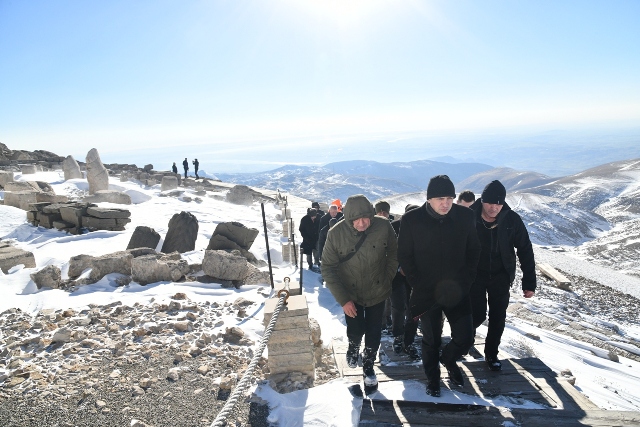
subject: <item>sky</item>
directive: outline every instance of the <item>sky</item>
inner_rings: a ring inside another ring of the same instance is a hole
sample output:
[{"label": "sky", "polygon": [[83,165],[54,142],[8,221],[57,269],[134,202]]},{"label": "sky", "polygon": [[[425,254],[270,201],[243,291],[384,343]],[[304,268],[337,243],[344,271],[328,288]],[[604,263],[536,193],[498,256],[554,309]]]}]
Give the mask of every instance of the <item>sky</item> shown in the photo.
[{"label": "sky", "polygon": [[[69,258],[81,254],[97,256],[123,250],[138,225],[153,227],[164,238],[168,222],[174,213],[187,209],[198,218],[199,226],[195,250],[181,254],[190,264],[201,263],[209,240],[218,223],[224,221],[239,221],[248,227],[263,230],[260,207],[235,205],[210,196],[223,196],[224,192],[209,192],[200,203],[186,201],[181,197],[160,197],[160,186],[147,187],[137,182],[120,182],[117,177],[110,177],[110,189],[122,191],[131,196],[133,204],[127,205],[132,221],[120,232],[100,231],[76,236],[27,224],[25,211],[0,204],[0,238],[34,253],[36,268],[15,266],[6,274],[0,272],[3,293],[0,299],[0,313],[15,307],[33,315],[43,309],[85,309],[90,304],[107,304],[118,301],[127,306],[168,303],[177,292],[184,292],[189,300],[199,303],[216,300],[219,304],[232,303],[240,297],[257,302],[246,311],[254,315],[240,320],[232,313],[222,315],[223,322],[204,330],[208,333],[217,334],[232,326],[239,326],[255,344],[256,349],[264,331],[262,307],[269,284],[226,288],[217,283],[183,282],[159,282],[142,286],[134,282],[122,287],[116,284],[119,274],[108,274],[95,284],[82,286],[73,292],[44,288],[38,290],[30,275],[47,265],[60,266],[63,279],[67,278]],[[591,344],[574,340],[558,332],[538,328],[531,322],[510,317],[500,347],[502,358],[519,358],[516,352],[526,348],[556,373],[569,368],[576,379],[576,388],[602,409],[640,412],[640,363],[621,356],[619,363],[593,355]],[[267,384],[259,384],[249,389],[268,403],[270,408],[269,421],[284,427],[311,426],[357,426],[363,401],[352,397],[343,378],[307,390],[279,394]],[[379,391],[371,398],[525,408],[543,410],[538,403],[510,396],[477,397],[443,387],[441,398],[426,395],[424,378],[420,374],[414,379],[380,382]],[[319,322],[324,345],[329,346],[334,340],[346,344],[346,327],[342,309],[321,281],[321,276],[305,269],[303,283],[310,316]],[[300,273],[294,266],[283,262],[280,245],[283,239],[278,215],[282,212],[276,205],[267,203],[264,208],[275,284],[281,284],[286,276],[297,282]],[[624,289],[617,272],[604,268],[599,271],[584,267],[586,261],[547,251],[544,261],[554,265],[562,257],[562,270],[577,270],[579,274],[636,296],[640,296],[640,285]],[[28,175],[14,174],[17,181],[36,180],[50,183],[58,195],[76,196],[89,188],[86,179],[65,180],[61,171]],[[581,324],[586,327],[605,323],[619,329],[621,335],[637,342],[640,338],[639,326],[602,318],[597,313],[583,314]],[[563,321],[558,302],[536,296],[530,300],[512,300],[529,306],[531,310]],[[288,200],[294,219],[303,216],[310,201],[289,195]],[[261,230],[250,250],[259,259],[266,260],[266,243]],[[195,198],[194,189],[182,188],[184,195]],[[480,335],[486,334],[486,328],[482,326],[477,330]],[[101,207],[123,207],[102,202]],[[89,275],[88,269],[81,277]]]},{"label": "sky", "polygon": [[640,3],[636,1],[541,1],[531,2],[454,0],[400,1],[363,0],[181,1],[112,1],[108,2],[0,0],[0,141],[12,149],[44,149],[82,159],[90,148],[97,148],[105,161],[127,163],[126,159],[159,156],[168,151],[178,161],[180,148],[190,157],[201,157],[202,167],[227,172],[282,162],[314,162],[299,156],[301,147],[320,147],[330,151],[347,144],[359,147],[350,158],[371,159],[367,144],[372,139],[398,142],[398,136],[430,136],[422,141],[424,149],[453,142],[461,133],[475,135],[499,131],[529,136],[552,130],[605,128],[611,130],[640,129]]}]

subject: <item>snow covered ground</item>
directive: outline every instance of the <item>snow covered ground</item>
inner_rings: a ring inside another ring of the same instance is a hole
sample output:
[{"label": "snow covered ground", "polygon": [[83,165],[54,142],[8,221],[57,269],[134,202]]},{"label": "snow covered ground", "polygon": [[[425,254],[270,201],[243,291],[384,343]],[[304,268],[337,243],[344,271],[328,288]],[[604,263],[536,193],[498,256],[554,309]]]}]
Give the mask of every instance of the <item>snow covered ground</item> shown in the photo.
[{"label": "snow covered ground", "polygon": [[[80,254],[101,255],[125,249],[136,225],[152,226],[162,237],[166,234],[169,220],[176,212],[189,211],[199,220],[199,229],[195,250],[182,255],[191,263],[201,262],[205,249],[216,226],[219,222],[236,221],[261,231],[251,250],[259,259],[267,259],[260,206],[239,206],[219,200],[224,192],[202,196],[200,202],[184,200],[180,197],[160,197],[160,186],[146,187],[135,182],[122,182],[112,178],[111,187],[129,193],[134,203],[128,206],[132,221],[123,232],[101,231],[75,236],[56,231],[33,227],[26,222],[26,212],[14,208],[0,205],[0,240],[11,239],[21,248],[34,253],[37,265],[35,270],[16,266],[7,275],[0,273],[0,313],[11,308],[18,308],[32,314],[46,308],[61,309],[72,308],[81,309],[92,303],[106,304],[116,300],[128,305],[167,301],[177,292],[184,292],[193,302],[233,301],[239,296],[249,296],[254,300],[264,299],[267,284],[228,289],[216,284],[163,282],[142,286],[134,282],[121,288],[110,274],[95,284],[83,286],[72,292],[44,288],[39,291],[28,275],[52,263],[61,267],[65,279],[70,257]],[[501,347],[502,353],[516,357],[535,355],[554,370],[570,369],[576,379],[576,387],[601,408],[640,411],[640,362],[622,356],[617,362],[594,355],[598,348],[589,343],[579,341],[566,334],[542,328],[517,316],[510,316]],[[361,401],[351,397],[343,379],[336,379],[320,386],[280,395],[264,383],[254,387],[255,393],[268,402],[271,409],[270,421],[281,426],[336,426],[357,425]],[[536,247],[537,260],[549,263],[569,273],[584,277],[640,299],[640,280],[588,262],[562,252]],[[310,316],[320,322],[323,342],[327,345],[335,338],[345,339],[345,322],[341,308],[322,284],[320,275],[304,270],[304,292],[309,304]],[[440,400],[426,395],[422,375],[413,380],[380,383],[381,398],[462,403],[515,407],[512,401],[500,398],[485,400],[444,389]],[[270,250],[275,282],[280,284],[287,276],[297,279],[299,272],[292,266],[282,262],[280,208],[268,203],[265,207]],[[637,349],[640,333],[637,317],[623,321],[609,322],[597,313],[584,313],[581,318],[586,325],[616,331],[621,343]],[[536,296],[533,301],[523,301],[515,295],[511,303],[521,305],[529,312],[569,323],[561,310],[568,308],[553,297],[555,291],[544,297]],[[63,181],[62,172],[41,172],[34,175],[15,175],[15,180],[36,180],[50,182],[57,194],[80,195],[88,189],[85,180]],[[225,320],[225,326],[238,325],[257,343],[263,333],[262,314],[258,312],[241,321],[231,316]],[[289,200],[296,226],[311,202],[290,195]],[[541,408],[534,402],[519,402],[516,407]],[[528,338],[527,331],[537,335],[539,340]],[[188,188],[184,195],[195,197]],[[218,327],[212,327],[212,333],[219,333]],[[100,204],[106,206],[124,207],[120,205]]]}]

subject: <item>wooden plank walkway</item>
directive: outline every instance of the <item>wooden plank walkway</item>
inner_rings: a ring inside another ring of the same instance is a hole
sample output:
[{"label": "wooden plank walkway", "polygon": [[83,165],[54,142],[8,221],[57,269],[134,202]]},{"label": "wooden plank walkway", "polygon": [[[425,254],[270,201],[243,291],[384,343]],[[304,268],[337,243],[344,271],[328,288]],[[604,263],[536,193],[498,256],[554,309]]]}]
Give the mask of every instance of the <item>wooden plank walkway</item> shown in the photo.
[{"label": "wooden plank walkway", "polygon": [[[491,372],[483,360],[474,360],[468,356],[466,360],[458,362],[466,376],[464,388],[450,384],[443,367],[443,392],[447,388],[454,392],[491,399],[502,396],[507,400],[519,404],[529,401],[543,405],[550,409],[520,409],[489,406],[391,400],[380,398],[364,399],[359,426],[380,427],[411,426],[518,426],[522,427],[533,426],[547,427],[552,426],[627,426],[640,425],[640,412],[612,411],[602,410],[537,358],[507,359],[502,357],[503,367],[501,372]],[[379,382],[413,380],[424,383],[426,379],[420,362],[411,362],[406,355],[395,355],[388,340],[384,338],[381,346],[384,365],[376,361],[375,369]],[[362,382],[362,367],[350,368],[346,365],[346,344],[333,340],[333,350],[337,366],[342,376],[349,381]],[[476,342],[476,348],[482,353],[482,340]]]}]

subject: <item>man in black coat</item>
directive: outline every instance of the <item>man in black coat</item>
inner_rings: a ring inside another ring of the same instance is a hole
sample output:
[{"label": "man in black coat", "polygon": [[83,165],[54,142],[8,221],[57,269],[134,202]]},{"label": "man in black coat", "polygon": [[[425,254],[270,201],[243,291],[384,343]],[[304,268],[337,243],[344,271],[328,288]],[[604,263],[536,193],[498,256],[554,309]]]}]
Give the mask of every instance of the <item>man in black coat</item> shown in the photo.
[{"label": "man in black coat", "polygon": [[189,169],[188,162],[187,158],[185,158],[182,164],[183,164],[185,179],[187,179],[187,172]]},{"label": "man in black coat", "polygon": [[317,219],[317,211],[315,208],[311,208],[305,216],[300,220],[299,230],[302,236],[303,240],[301,247],[307,259],[308,267],[311,271],[314,263],[318,264],[318,258],[317,245],[319,234]]},{"label": "man in black coat", "polygon": [[[420,317],[423,332],[422,353],[423,366],[427,379],[427,393],[433,396],[440,396],[440,362],[446,367],[451,383],[462,386],[464,382],[462,373],[456,362],[473,345],[473,330],[471,304],[469,290],[475,278],[480,252],[480,244],[475,229],[473,211],[453,203],[455,188],[447,175],[431,177],[427,190],[427,202],[419,208],[408,212],[402,217],[398,242],[398,261],[412,289],[410,300],[411,315]],[[451,341],[443,348],[440,356],[442,325],[442,312],[446,316],[451,328]]]},{"label": "man in black coat", "polygon": [[194,169],[194,171],[196,179],[199,179],[198,173],[199,167],[199,162],[197,158],[193,161]]},{"label": "man in black coat", "polygon": [[536,287],[535,265],[534,254],[527,230],[520,216],[505,202],[506,190],[500,181],[494,180],[485,187],[480,198],[470,206],[475,215],[475,225],[482,249],[476,278],[471,289],[474,328],[479,327],[487,317],[487,299],[489,306],[489,322],[484,351],[486,363],[492,371],[501,371],[501,363],[498,358],[498,349],[505,326],[506,312],[510,297],[510,288],[515,278],[516,264],[516,250],[523,276],[522,281],[523,297],[530,298],[534,295]]}]

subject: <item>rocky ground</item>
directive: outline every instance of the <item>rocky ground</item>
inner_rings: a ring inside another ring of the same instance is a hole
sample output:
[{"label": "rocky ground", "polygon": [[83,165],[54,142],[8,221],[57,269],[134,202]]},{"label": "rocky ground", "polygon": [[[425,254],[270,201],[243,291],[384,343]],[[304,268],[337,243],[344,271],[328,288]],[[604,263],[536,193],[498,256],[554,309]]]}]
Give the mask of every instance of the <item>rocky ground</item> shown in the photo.
[{"label": "rocky ground", "polygon": [[[5,426],[178,426],[208,426],[212,423],[251,361],[256,344],[246,338],[242,329],[232,327],[217,335],[203,332],[221,324],[223,315],[245,316],[245,308],[253,303],[240,298],[232,304],[193,303],[183,294],[175,294],[170,304],[137,305],[130,307],[117,303],[102,306],[94,305],[83,311],[65,310],[43,310],[34,317],[15,308],[0,314],[0,425]],[[624,325],[639,324],[640,300],[587,279],[562,272],[574,282],[572,291],[559,290],[550,280],[540,277],[535,300],[525,300],[514,291],[515,302],[509,308],[509,322],[525,321],[590,344],[603,350],[601,356],[613,359],[622,356],[640,361],[640,344],[636,338],[624,336]],[[227,426],[267,426],[268,408],[245,394],[229,418]],[[339,377],[329,349],[318,348],[315,386]],[[306,377],[291,377],[273,387],[282,393],[313,386]],[[268,375],[267,361],[262,358],[253,377],[255,382],[264,380]],[[528,349],[507,348],[514,355],[525,357]]]},{"label": "rocky ground", "polygon": [[[212,423],[251,361],[256,344],[246,338],[242,330],[234,326],[217,336],[201,332],[220,322],[221,315],[231,313],[242,316],[243,307],[252,303],[241,298],[233,304],[219,305],[215,303],[199,305],[186,300],[184,294],[176,294],[172,303],[129,307],[118,304],[91,307],[80,312],[69,310],[44,310],[34,317],[13,308],[0,315],[0,425],[5,426],[208,426]],[[265,426],[268,408],[244,395],[226,425]],[[316,385],[338,376],[329,351],[320,349],[317,353]],[[308,379],[292,377],[273,387],[283,392],[309,387]],[[266,361],[262,358],[254,375],[255,381],[263,380],[268,372]]]}]

